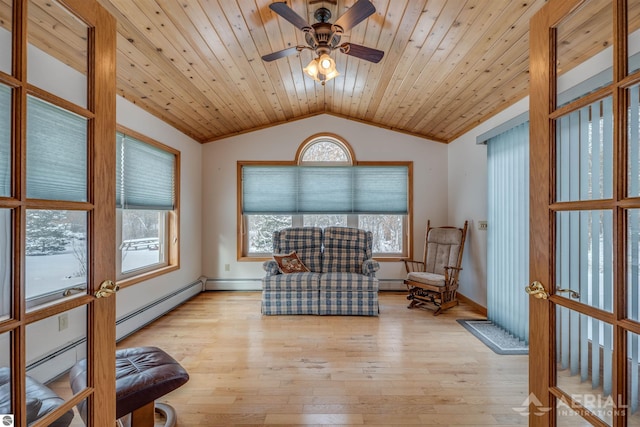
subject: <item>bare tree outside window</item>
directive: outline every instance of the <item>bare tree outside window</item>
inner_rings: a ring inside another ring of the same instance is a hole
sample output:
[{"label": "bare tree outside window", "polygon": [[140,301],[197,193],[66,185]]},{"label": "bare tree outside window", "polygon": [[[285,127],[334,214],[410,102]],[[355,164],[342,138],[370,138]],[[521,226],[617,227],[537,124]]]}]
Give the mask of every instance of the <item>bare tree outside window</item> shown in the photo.
[{"label": "bare tree outside window", "polygon": [[292,219],[291,215],[247,215],[247,227],[249,231],[248,242],[249,240],[249,249],[251,253],[271,253],[273,250],[273,232],[280,229],[292,226]]}]

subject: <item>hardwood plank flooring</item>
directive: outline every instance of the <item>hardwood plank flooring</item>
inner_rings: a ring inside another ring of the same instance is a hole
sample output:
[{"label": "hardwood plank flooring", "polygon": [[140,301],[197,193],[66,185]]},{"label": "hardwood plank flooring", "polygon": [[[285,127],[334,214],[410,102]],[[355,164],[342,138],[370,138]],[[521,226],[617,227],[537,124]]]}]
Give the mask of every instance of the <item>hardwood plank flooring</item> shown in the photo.
[{"label": "hardwood plank flooring", "polygon": [[437,317],[424,310],[406,308],[405,293],[381,292],[379,317],[319,316],[261,316],[259,292],[206,292],[196,297],[118,344],[118,348],[151,345],[161,347],[181,363],[190,374],[189,382],[160,400],[176,408],[179,426],[422,426],[451,426],[472,425],[504,426],[527,425],[528,420],[512,408],[520,408],[528,393],[528,356],[500,356],[493,352],[456,322],[460,318],[483,318],[468,306],[460,305]]}]

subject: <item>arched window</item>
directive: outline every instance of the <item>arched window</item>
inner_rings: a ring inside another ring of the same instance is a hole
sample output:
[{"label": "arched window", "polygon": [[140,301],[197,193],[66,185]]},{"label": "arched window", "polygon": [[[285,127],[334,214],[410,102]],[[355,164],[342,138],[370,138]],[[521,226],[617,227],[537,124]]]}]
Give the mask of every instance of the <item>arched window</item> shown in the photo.
[{"label": "arched window", "polygon": [[410,199],[412,162],[358,162],[350,145],[342,138],[334,134],[324,133],[311,136],[300,145],[293,162],[238,162],[240,198],[239,220],[242,224],[243,232],[239,244],[241,249],[240,258],[263,257],[271,254],[273,231],[287,227],[314,226],[324,228],[330,226],[354,227],[372,231],[374,236],[373,248],[374,256],[380,259],[396,259],[410,256],[409,249]]},{"label": "arched window", "polygon": [[346,142],[335,135],[323,134],[324,135],[315,136],[308,139],[303,143],[298,151],[297,160],[298,164],[305,165],[317,164],[321,165],[332,164],[340,164],[353,165],[354,160],[352,151]]}]

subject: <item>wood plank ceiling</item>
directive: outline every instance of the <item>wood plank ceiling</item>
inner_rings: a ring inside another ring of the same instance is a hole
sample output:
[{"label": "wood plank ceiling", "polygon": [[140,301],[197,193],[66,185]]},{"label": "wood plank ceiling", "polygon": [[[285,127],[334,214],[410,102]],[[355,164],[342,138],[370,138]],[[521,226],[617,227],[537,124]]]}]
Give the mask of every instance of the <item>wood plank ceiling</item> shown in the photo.
[{"label": "wood plank ceiling", "polygon": [[[377,12],[346,33],[343,40],[383,50],[386,54],[380,63],[374,64],[336,51],[332,53],[341,75],[323,86],[304,76],[302,70],[313,57],[310,49],[269,63],[260,60],[262,55],[304,43],[304,33],[269,9],[270,0],[98,0],[118,19],[117,88],[119,94],[202,143],[318,114],[326,113],[446,143],[451,141],[528,94],[528,20],[547,0],[372,0]],[[34,30],[29,41],[46,51],[59,44],[69,44],[69,49],[56,49],[55,56],[77,69],[85,70],[87,66],[74,59],[84,57],[73,42],[73,35],[54,22],[47,24],[46,37],[39,40]],[[334,23],[356,0],[289,0],[288,5],[311,23],[315,22],[313,12],[322,5],[331,11]],[[49,0],[30,0],[30,16],[46,16]],[[611,42],[611,30],[601,35],[588,34],[590,42],[599,49]],[[577,27],[565,37],[571,42],[586,37]],[[0,0],[0,24],[9,7],[10,0]],[[606,6],[609,0],[589,0]],[[74,52],[65,58],[60,51]]]}]

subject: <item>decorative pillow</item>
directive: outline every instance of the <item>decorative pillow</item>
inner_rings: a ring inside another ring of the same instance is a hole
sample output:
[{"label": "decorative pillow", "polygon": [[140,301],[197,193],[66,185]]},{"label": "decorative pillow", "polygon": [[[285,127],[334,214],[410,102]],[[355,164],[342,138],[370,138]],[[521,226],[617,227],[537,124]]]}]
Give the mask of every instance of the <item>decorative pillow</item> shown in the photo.
[{"label": "decorative pillow", "polygon": [[299,272],[308,272],[310,271],[298,257],[295,251],[290,252],[292,253],[281,255],[273,255],[274,260],[277,262],[280,271],[284,274],[294,273]]}]

